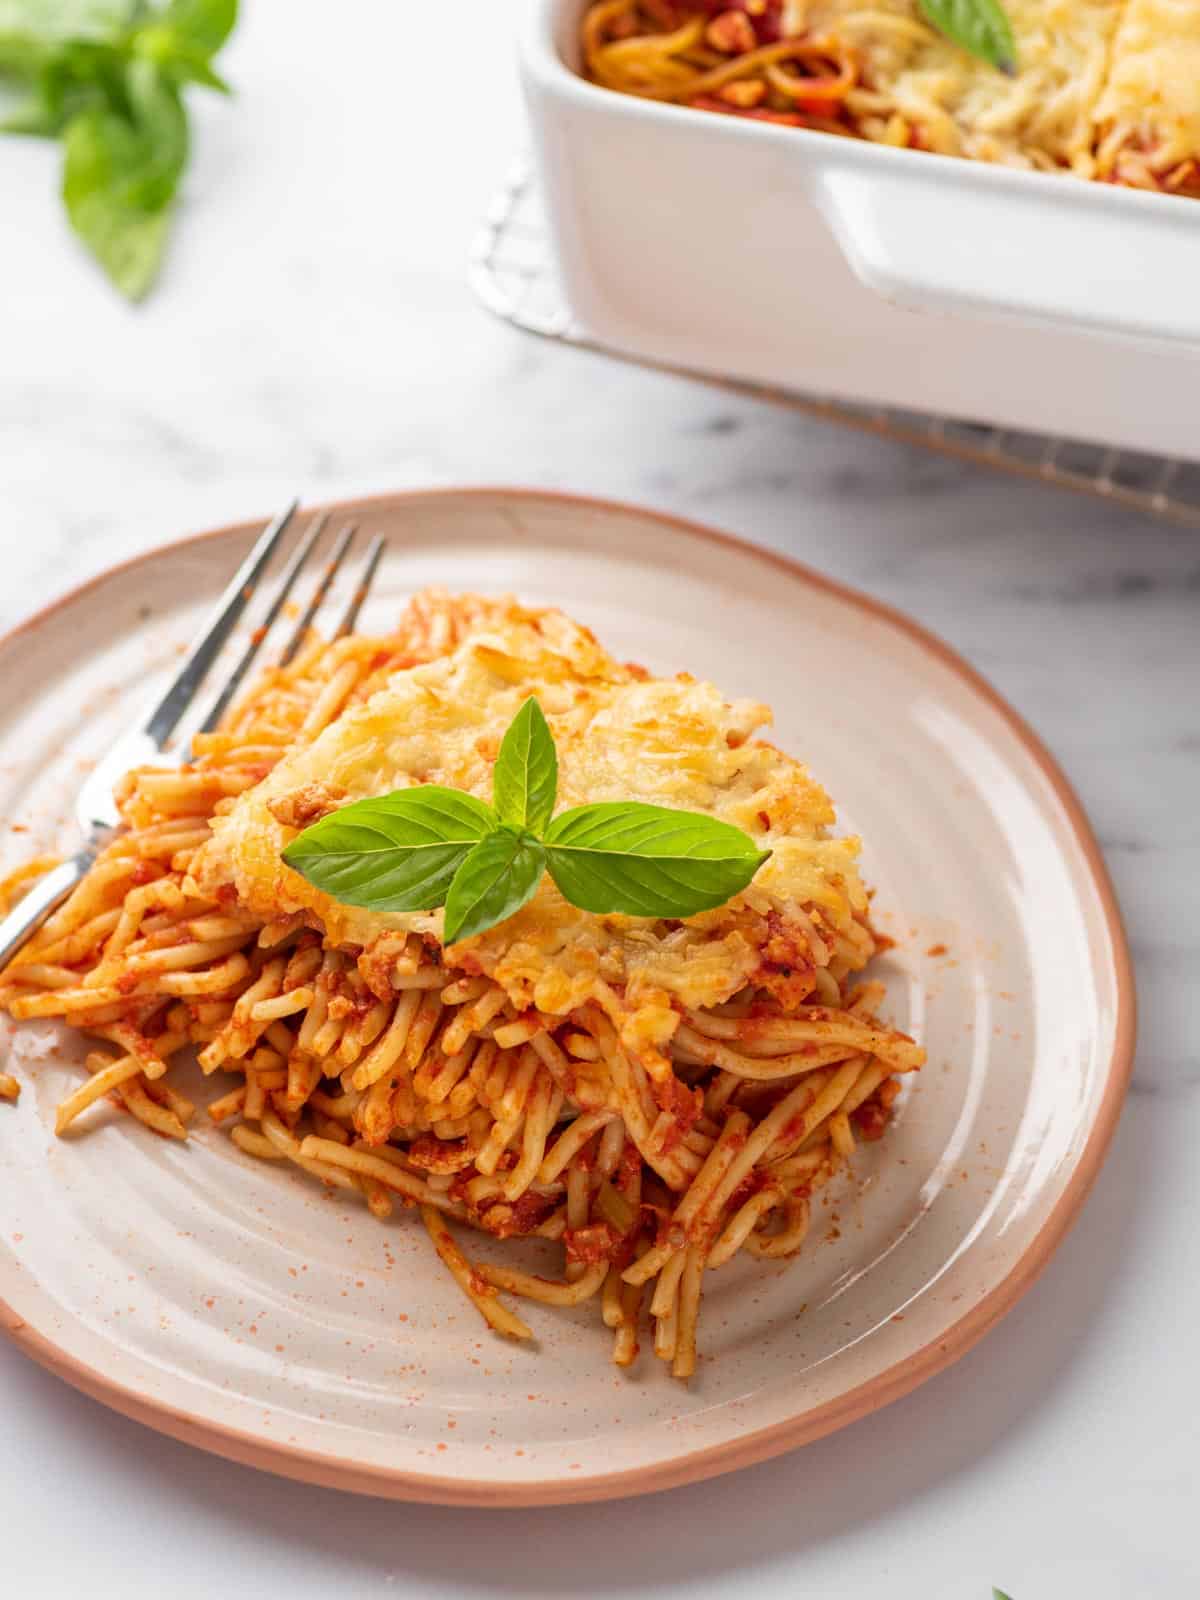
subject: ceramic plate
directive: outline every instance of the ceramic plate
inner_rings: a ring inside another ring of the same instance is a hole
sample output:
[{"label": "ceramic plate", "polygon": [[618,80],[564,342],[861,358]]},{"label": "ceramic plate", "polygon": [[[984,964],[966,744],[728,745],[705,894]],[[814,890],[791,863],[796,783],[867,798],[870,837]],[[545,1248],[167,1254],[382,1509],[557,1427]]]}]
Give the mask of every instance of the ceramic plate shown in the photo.
[{"label": "ceramic plate", "polygon": [[[1130,1067],[1134,1003],[1128,957],[1108,878],[1080,805],[1034,735],[962,661],[912,623],[777,556],[648,511],[533,492],[476,490],[393,496],[339,507],[391,541],[364,623],[384,627],[410,592],[428,584],[517,595],[579,616],[619,655],[665,673],[684,668],[775,706],[777,742],[806,759],[837,801],[842,827],[862,833],[879,926],[898,943],[880,966],[893,1019],[924,1041],[929,1058],[887,1139],[862,1151],[856,1178],[827,1191],[803,1256],[787,1266],[739,1259],[706,1279],[700,1372],[684,1388],[646,1351],[631,1376],[609,1365],[610,1339],[593,1312],[521,1305],[538,1337],[533,1349],[490,1336],[408,1216],[384,1223],[293,1173],[242,1156],[223,1133],[203,1127],[182,1147],[103,1106],[88,1114],[86,1132],[55,1140],[52,1107],[76,1081],[80,1043],[48,1023],[6,1029],[0,1049],[25,1086],[18,1105],[0,1105],[0,1320],[23,1350],[95,1397],[159,1429],[240,1461],[351,1490],[448,1503],[529,1505],[635,1493],[699,1479],[810,1441],[900,1396],[966,1351],[1033,1282],[1083,1201],[1113,1131]],[[5,865],[69,835],[67,795],[112,734],[166,674],[257,529],[237,526],[152,553],[89,584],[0,642],[0,815],[28,831],[2,832]]]}]

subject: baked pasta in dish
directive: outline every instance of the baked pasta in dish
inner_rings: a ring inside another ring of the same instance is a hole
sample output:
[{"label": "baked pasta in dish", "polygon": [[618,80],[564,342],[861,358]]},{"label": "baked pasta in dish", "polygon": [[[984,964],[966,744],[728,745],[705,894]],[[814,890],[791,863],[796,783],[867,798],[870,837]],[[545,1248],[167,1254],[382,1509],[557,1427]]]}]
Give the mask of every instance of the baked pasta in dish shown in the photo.
[{"label": "baked pasta in dish", "polygon": [[1200,0],[1008,0],[1005,8],[1016,52],[1011,71],[1000,70],[936,30],[918,0],[599,0],[585,11],[582,56],[587,76],[609,88],[702,109],[914,148],[1154,190],[1200,196]]}]

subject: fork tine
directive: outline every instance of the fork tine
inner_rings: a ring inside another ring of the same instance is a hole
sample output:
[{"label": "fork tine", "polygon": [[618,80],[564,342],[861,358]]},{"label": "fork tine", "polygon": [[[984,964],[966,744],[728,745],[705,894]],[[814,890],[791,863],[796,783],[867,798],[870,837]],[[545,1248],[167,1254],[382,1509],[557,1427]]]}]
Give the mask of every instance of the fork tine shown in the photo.
[{"label": "fork tine", "polygon": [[353,630],[376,574],[386,543],[384,535],[376,535],[371,542],[358,584],[346,610],[333,637],[337,639],[347,635]]},{"label": "fork tine", "polygon": [[255,629],[242,655],[204,720],[195,731],[199,733],[208,733],[218,726],[245,675],[256,658],[267,635],[283,608],[307,560],[328,522],[330,513],[322,512],[315,518],[298,543],[279,581],[278,589],[259,627]]},{"label": "fork tine", "polygon": [[143,732],[160,750],[192,702],[205,676],[253,594],[259,580],[298,507],[298,501],[294,501],[270,523],[247,556],[222,595],[204,631],[193,646],[172,683],[145,722]]},{"label": "fork tine", "polygon": [[329,560],[305,611],[284,649],[279,661],[280,666],[287,666],[298,652],[318,612],[357,533],[357,525],[351,524],[345,527],[338,536]]}]

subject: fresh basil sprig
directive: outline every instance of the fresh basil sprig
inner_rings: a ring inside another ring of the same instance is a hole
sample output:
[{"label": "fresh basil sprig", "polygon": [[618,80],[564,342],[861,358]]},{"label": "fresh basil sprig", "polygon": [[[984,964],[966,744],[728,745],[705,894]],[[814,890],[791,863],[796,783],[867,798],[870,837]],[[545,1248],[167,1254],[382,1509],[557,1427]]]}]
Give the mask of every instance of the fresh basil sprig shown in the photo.
[{"label": "fresh basil sprig", "polygon": [[465,856],[450,886],[445,905],[444,942],[449,944],[482,932],[513,915],[534,896],[547,865],[547,852],[544,845],[532,835],[503,826],[486,837]]},{"label": "fresh basil sprig", "polygon": [[307,828],[284,850],[284,860],[323,891],[343,903],[390,911],[419,911],[444,904],[453,879],[470,850],[497,827],[493,809],[467,793],[435,785],[414,787],[352,804]]},{"label": "fresh basil sprig", "polygon": [[228,94],[212,63],[237,22],[236,0],[0,0],[0,84],[17,88],[25,97],[0,124],[0,131],[62,139],[64,150],[62,197],[73,228],[121,292],[136,301],[148,292],[161,266],[179,184],[189,153],[189,129],[181,90],[191,82]]},{"label": "fresh basil sprig", "polygon": [[545,836],[549,868],[559,889],[572,904],[596,913],[619,911],[648,918],[677,917],[720,906],[749,881],[770,852],[760,852],[746,833],[703,814],[633,802],[603,802],[570,809],[554,820]]},{"label": "fresh basil sprig", "polygon": [[559,771],[554,740],[536,698],[521,707],[502,740],[493,776],[494,808],[467,793],[437,785],[422,785],[351,803],[306,828],[281,852],[284,861],[317,888],[344,904],[385,912],[412,912],[445,906],[444,944],[469,938],[510,917],[533,897],[546,870],[568,902],[596,914],[618,913],[651,918],[680,918],[720,906],[746,886],[769,855],[740,829],[703,814],[636,802],[603,802],[572,808],[552,820]]},{"label": "fresh basil sprig", "polygon": [[1010,20],[1000,0],[918,0],[919,9],[926,19],[944,35],[978,58],[1009,75],[1015,75],[1017,68],[1017,50]]},{"label": "fresh basil sprig", "polygon": [[557,793],[558,769],[556,748],[538,701],[531,697],[520,709],[504,736],[493,775],[493,794],[496,813],[502,823],[539,834],[549,825]]}]

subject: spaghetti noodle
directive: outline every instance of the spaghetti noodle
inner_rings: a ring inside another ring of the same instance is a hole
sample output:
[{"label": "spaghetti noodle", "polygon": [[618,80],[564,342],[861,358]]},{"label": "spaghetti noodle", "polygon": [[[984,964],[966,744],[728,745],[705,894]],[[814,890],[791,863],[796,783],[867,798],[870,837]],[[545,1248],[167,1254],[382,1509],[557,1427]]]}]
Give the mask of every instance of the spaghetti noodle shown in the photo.
[{"label": "spaghetti noodle", "polygon": [[582,30],[583,70],[597,84],[636,96],[747,118],[915,148],[1178,194],[1200,196],[1200,0],[1007,0],[1020,69],[1011,77],[976,59],[933,29],[914,0],[595,0],[585,12]]},{"label": "spaghetti noodle", "polygon": [[[635,1361],[641,1327],[652,1325],[654,1350],[680,1379],[694,1372],[704,1277],[743,1252],[772,1261],[795,1254],[806,1237],[811,1196],[887,1126],[902,1074],[921,1066],[923,1051],[876,1018],[883,986],[854,979],[876,949],[850,841],[829,836],[829,801],[799,765],[746,734],[766,708],[727,703],[693,679],[657,680],[616,662],[560,614],[433,592],[416,597],[394,636],[311,640],[287,667],[270,669],[179,770],[138,769],[118,789],[125,826],[75,892],[0,976],[0,1004],[15,1018],[59,1018],[99,1042],[86,1058],[87,1077],[57,1110],[60,1133],[106,1096],[161,1136],[185,1141],[197,1110],[171,1082],[171,1064],[191,1050],[219,1087],[204,1112],[250,1158],[294,1166],[316,1181],[359,1196],[378,1218],[414,1208],[457,1285],[495,1332],[523,1341],[533,1335],[506,1296],[558,1307],[594,1303],[622,1367]],[[404,739],[421,746],[402,776],[455,760],[458,779],[496,757],[488,717],[507,718],[505,694],[523,695],[534,678],[556,732],[563,788],[600,787],[617,762],[633,785],[687,782],[717,811],[735,805],[776,848],[765,874],[730,905],[674,925],[574,912],[547,883],[522,913],[487,933],[443,949],[440,916],[363,913],[328,902],[279,862],[277,845],[351,792],[364,759],[376,788],[394,786]],[[556,1242],[563,1255],[559,1278],[471,1259],[453,1229]],[[364,747],[364,729],[388,726],[392,742]]]}]

